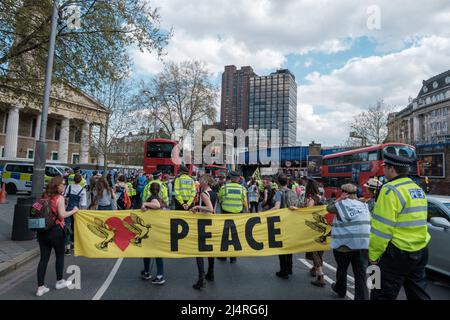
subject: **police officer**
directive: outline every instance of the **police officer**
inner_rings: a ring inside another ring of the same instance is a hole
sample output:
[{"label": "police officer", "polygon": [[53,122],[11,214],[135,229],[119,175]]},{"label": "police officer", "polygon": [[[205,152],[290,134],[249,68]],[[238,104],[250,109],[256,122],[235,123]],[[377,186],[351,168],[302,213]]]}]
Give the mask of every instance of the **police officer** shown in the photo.
[{"label": "police officer", "polygon": [[180,165],[179,169],[180,173],[179,176],[175,179],[173,189],[173,197],[175,201],[175,210],[189,210],[193,204],[195,197],[197,193],[196,186],[194,180],[188,175],[189,169],[184,165]]},{"label": "police officer", "polygon": [[369,253],[370,264],[378,264],[381,271],[381,279],[380,288],[371,290],[371,300],[390,299],[396,299],[402,286],[404,287],[407,299],[420,299],[427,300],[431,298],[426,291],[425,267],[428,259],[428,250],[427,246],[430,238],[427,228],[427,200],[423,190],[407,176],[413,161],[408,158],[388,153],[384,153],[384,174],[388,182],[383,185],[375,205],[372,217]]},{"label": "police officer", "polygon": [[165,207],[169,207],[169,203],[168,190],[166,185],[161,179],[162,175],[162,171],[156,171],[152,174],[153,178],[153,179],[147,183],[142,193],[142,203],[147,202],[147,200],[150,196],[151,194],[151,190],[150,190],[152,183],[157,183],[160,187],[160,191],[159,195],[164,204]]},{"label": "police officer", "polygon": [[[238,172],[233,171],[230,175],[231,177],[231,181],[220,188],[219,193],[219,200],[221,205],[222,213],[227,214],[242,213],[244,208],[248,209],[246,190],[240,183],[240,176]],[[236,263],[236,258],[231,256],[230,263]],[[226,259],[221,260],[227,260]]]},{"label": "police officer", "polygon": [[[81,169],[80,167],[76,167],[74,168],[73,169],[73,173],[68,176],[68,185],[76,184],[75,183],[74,178],[76,174],[80,174],[81,176]],[[84,188],[86,185],[86,181],[83,177],[80,183],[80,186]]]}]

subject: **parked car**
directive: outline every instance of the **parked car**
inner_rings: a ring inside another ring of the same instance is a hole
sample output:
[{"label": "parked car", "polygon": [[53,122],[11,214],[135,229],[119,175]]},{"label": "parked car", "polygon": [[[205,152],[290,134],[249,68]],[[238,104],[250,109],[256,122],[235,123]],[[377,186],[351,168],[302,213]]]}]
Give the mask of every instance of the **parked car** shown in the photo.
[{"label": "parked car", "polygon": [[431,240],[429,244],[429,258],[427,268],[450,277],[450,196],[427,195],[428,203],[428,230],[431,236]]}]

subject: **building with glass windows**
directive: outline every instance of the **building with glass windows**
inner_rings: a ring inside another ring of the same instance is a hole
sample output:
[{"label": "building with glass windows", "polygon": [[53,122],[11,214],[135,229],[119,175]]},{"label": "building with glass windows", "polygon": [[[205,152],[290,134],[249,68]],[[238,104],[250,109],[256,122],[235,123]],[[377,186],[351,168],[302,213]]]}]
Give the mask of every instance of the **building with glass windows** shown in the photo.
[{"label": "building with glass windows", "polygon": [[294,146],[296,143],[297,119],[297,84],[295,80],[295,76],[287,69],[283,69],[266,76],[252,76],[249,80],[249,110],[248,121],[249,129],[267,129],[267,134],[269,142],[271,138],[271,129],[279,129],[279,146]]}]

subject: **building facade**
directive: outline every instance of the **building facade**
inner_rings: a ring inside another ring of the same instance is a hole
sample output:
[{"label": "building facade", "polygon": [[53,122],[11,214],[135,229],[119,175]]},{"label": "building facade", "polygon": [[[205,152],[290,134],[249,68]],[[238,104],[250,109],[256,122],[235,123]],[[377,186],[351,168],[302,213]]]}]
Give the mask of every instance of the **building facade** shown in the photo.
[{"label": "building facade", "polygon": [[450,77],[450,70],[445,72],[431,78],[423,81],[422,86],[416,98],[411,100],[408,106],[399,112],[390,115],[388,122],[388,136],[391,141],[399,141],[414,145],[417,144],[440,143],[450,142]]},{"label": "building facade", "polygon": [[[108,114],[107,109],[94,99],[77,89],[67,84],[53,84],[48,117],[46,137],[47,145],[47,161],[65,164],[104,164],[104,157],[94,151],[92,147],[95,142],[93,138],[93,131],[97,131],[104,135]],[[23,94],[1,88],[0,94],[0,161],[11,161],[26,160],[31,162],[34,158],[36,142],[40,135],[42,96],[34,95],[28,92]]]},{"label": "building facade", "polygon": [[238,70],[234,65],[230,65],[225,67],[225,71],[222,75],[221,108],[221,114],[220,121],[226,129],[243,129],[245,132],[248,128],[249,102],[248,104],[249,92],[249,78],[256,75],[250,66],[245,66]]},{"label": "building facade", "polygon": [[450,108],[450,70],[442,73],[422,82],[422,86],[416,98],[412,99],[407,107],[400,111],[389,115],[388,122],[388,141],[393,142],[401,142],[417,146],[416,151],[420,166],[420,176],[429,178],[429,185],[422,184],[423,189],[428,189],[431,194],[438,194],[449,195],[450,185]]},{"label": "building facade", "polygon": [[279,129],[279,146],[294,146],[296,143],[297,119],[297,84],[295,80],[295,76],[287,69],[283,69],[266,76],[254,76],[250,77],[249,94],[249,128],[257,130],[262,129],[267,129],[269,142],[271,138],[270,129]]}]

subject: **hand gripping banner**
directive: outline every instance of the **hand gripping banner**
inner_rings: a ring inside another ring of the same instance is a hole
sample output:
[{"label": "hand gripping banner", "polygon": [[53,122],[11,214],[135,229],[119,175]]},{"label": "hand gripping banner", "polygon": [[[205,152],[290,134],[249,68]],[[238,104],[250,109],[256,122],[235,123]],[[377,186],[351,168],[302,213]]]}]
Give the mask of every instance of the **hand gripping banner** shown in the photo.
[{"label": "hand gripping banner", "polygon": [[295,210],[283,209],[254,214],[209,214],[178,211],[149,210],[144,212],[139,210],[113,211],[98,211],[80,210],[75,216],[75,255],[93,258],[146,257],[174,258],[197,257],[221,257],[264,256],[315,251],[330,250],[329,242],[332,229],[323,216],[326,214],[325,205]]}]

